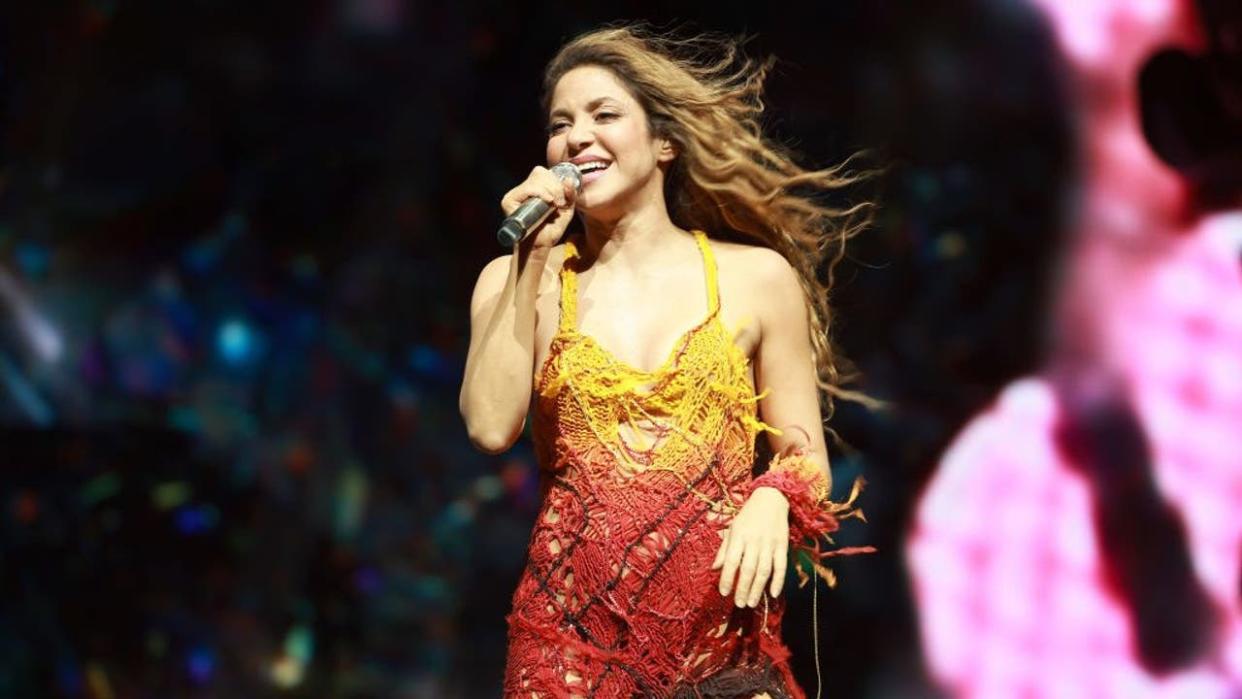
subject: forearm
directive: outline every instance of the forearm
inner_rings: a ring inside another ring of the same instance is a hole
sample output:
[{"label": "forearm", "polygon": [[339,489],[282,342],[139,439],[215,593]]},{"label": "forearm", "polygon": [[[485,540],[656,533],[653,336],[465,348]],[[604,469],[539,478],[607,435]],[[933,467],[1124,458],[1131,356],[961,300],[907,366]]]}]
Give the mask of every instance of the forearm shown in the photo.
[{"label": "forearm", "polygon": [[506,282],[479,337],[472,343],[467,358],[459,404],[471,441],[482,450],[493,453],[505,450],[516,440],[522,429],[531,397],[534,363],[535,302],[541,277],[549,253],[546,248],[514,253]]},{"label": "forearm", "polygon": [[[831,543],[830,535],[838,529],[840,520],[852,517],[862,519],[862,513],[853,506],[863,485],[861,478],[856,479],[847,500],[835,503],[830,499],[831,482],[825,458],[818,458],[804,450],[790,449],[774,457],[767,472],[752,481],[750,488],[751,494],[779,492],[788,506],[788,519],[791,551],[806,558],[806,562],[814,572],[832,585],[836,578],[822,564],[823,559],[832,556],[871,551],[871,546],[830,550],[823,547],[822,542]],[[805,582],[805,575],[811,571],[797,567],[801,579]]]}]

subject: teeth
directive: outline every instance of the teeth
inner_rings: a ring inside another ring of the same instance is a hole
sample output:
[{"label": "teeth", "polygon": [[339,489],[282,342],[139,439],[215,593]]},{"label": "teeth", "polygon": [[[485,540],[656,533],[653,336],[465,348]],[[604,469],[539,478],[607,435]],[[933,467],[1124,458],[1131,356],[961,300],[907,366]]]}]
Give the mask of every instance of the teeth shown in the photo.
[{"label": "teeth", "polygon": [[592,161],[581,165],[578,168],[581,173],[585,173],[606,168],[608,163],[600,161]]}]

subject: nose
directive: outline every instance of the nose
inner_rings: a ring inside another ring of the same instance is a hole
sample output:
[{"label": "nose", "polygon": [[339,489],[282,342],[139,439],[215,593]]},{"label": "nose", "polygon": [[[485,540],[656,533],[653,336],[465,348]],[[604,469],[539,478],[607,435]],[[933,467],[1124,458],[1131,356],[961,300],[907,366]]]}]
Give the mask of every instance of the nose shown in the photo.
[{"label": "nose", "polygon": [[577,119],[570,127],[567,137],[567,143],[572,156],[588,147],[593,141],[593,135],[590,124],[587,120]]}]

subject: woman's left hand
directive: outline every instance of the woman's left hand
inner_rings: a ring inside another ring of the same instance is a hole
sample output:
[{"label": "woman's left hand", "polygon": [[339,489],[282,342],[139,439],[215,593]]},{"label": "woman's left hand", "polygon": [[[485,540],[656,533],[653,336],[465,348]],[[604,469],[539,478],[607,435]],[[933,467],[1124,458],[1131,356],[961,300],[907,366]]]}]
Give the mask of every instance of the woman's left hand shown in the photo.
[{"label": "woman's left hand", "polygon": [[778,597],[785,581],[789,530],[788,519],[789,505],[784,495],[775,488],[761,487],[755,489],[723,534],[724,538],[712,566],[712,571],[723,566],[719,583],[721,596],[727,596],[732,588],[736,573],[737,583],[734,596],[736,606],[756,607],[769,580],[772,597]]}]

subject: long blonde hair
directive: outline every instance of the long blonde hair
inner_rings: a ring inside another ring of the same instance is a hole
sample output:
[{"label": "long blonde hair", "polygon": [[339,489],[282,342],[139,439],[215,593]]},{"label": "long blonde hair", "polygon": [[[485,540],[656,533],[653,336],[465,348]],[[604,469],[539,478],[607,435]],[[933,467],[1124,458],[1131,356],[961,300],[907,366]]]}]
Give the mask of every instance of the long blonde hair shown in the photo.
[{"label": "long blonde hair", "polygon": [[871,402],[865,395],[841,387],[848,378],[830,336],[829,294],[836,264],[844,257],[846,241],[870,223],[870,201],[837,210],[816,200],[815,195],[855,183],[872,173],[844,173],[849,160],[833,168],[808,171],[794,162],[791,152],[764,136],[760,119],[764,110],[763,85],[775,59],[757,61],[742,53],[743,40],[712,34],[678,37],[659,34],[640,24],[621,24],[582,34],[563,46],[544,71],[544,113],[557,83],[566,72],[586,64],[609,69],[645,109],[653,135],[674,142],[679,153],[666,175],[665,192],[671,220],[681,228],[703,230],[711,236],[762,245],[780,253],[798,273],[808,307],[811,340],[825,422],[832,414],[834,396]]}]

